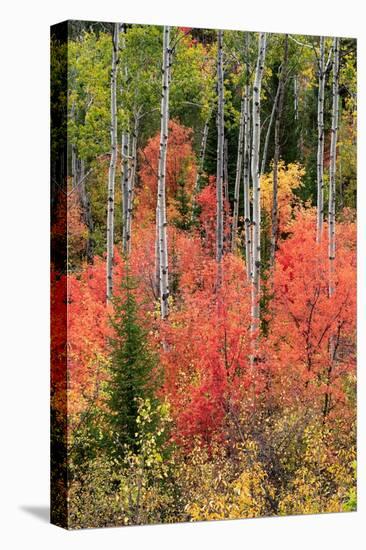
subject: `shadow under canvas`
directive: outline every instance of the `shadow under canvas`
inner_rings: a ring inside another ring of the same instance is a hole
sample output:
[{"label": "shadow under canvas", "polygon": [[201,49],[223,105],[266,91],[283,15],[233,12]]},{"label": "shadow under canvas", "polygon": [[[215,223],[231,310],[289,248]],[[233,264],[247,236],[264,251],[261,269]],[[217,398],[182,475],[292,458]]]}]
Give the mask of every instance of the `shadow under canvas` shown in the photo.
[{"label": "shadow under canvas", "polygon": [[50,507],[48,506],[34,506],[30,505],[28,506],[20,506],[20,509],[25,512],[36,517],[37,518],[42,521],[45,522],[49,523],[50,519]]}]

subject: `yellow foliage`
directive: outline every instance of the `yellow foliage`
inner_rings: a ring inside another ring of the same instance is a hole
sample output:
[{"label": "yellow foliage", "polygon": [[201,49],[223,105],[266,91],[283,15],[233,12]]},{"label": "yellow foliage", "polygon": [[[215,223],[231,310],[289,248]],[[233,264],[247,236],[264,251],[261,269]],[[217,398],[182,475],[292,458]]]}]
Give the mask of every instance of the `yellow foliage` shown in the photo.
[{"label": "yellow foliage", "polygon": [[258,452],[255,442],[248,441],[243,445],[237,445],[238,462],[234,470],[223,454],[218,448],[214,450],[215,456],[213,460],[207,461],[206,451],[196,447],[193,453],[194,458],[191,464],[185,468],[184,479],[184,486],[189,488],[190,496],[186,510],[192,521],[247,518],[263,516],[268,514],[268,498],[274,498],[274,490],[257,456]]},{"label": "yellow foliage", "polygon": [[[299,163],[291,163],[286,166],[284,162],[280,160],[278,167],[278,193],[277,191],[278,203],[279,231],[282,231],[290,220],[293,207],[299,201],[293,191],[302,187],[302,179],[305,174],[304,168]],[[261,195],[262,207],[270,217],[273,203],[273,171],[261,176]]]},{"label": "yellow foliage", "polygon": [[294,514],[308,514],[340,512],[346,509],[346,505],[355,483],[353,467],[355,456],[355,448],[335,448],[330,443],[332,436],[330,430],[310,426],[306,431],[304,439],[306,446],[302,464],[298,469],[294,478],[280,502],[279,511],[281,515]]}]

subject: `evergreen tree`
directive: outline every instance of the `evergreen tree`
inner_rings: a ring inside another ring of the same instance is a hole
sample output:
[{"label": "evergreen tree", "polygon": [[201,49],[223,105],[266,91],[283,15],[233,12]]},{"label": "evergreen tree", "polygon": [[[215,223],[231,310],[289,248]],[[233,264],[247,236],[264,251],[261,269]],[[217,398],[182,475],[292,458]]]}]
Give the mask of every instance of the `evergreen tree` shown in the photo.
[{"label": "evergreen tree", "polygon": [[[122,295],[113,298],[114,314],[111,318],[111,323],[114,330],[114,336],[110,338],[111,353],[110,376],[107,387],[109,413],[108,418],[108,423],[111,429],[108,445],[112,455],[118,458],[124,455],[126,448],[138,451],[135,435],[137,431],[138,399],[149,399],[153,408],[157,406],[155,393],[160,381],[156,356],[149,346],[146,332],[138,319],[138,305],[133,291],[137,286],[127,271],[122,287]],[[155,426],[151,426],[152,431]]]}]

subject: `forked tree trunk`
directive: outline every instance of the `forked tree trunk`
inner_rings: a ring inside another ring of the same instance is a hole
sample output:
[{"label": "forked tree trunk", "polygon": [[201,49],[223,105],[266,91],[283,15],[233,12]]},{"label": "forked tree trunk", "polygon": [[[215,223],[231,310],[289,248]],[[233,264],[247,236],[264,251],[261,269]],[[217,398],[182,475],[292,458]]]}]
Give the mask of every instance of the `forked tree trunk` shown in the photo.
[{"label": "forked tree trunk", "polygon": [[161,122],[160,143],[159,155],[158,178],[158,195],[157,200],[159,255],[159,280],[161,317],[164,319],[168,316],[169,310],[169,284],[168,261],[167,228],[166,205],[166,162],[168,138],[169,108],[170,65],[171,58],[170,51],[170,26],[165,26],[163,32],[163,53],[162,76]]},{"label": "forked tree trunk", "polygon": [[336,252],[336,223],[335,219],[336,203],[336,158],[338,130],[339,102],[339,48],[340,42],[339,38],[334,38],[333,47],[333,71],[332,94],[332,111],[331,134],[330,156],[329,179],[329,195],[328,218],[328,225],[329,241],[328,245],[329,265],[329,296],[331,297],[334,293],[334,267]]},{"label": "forked tree trunk", "polygon": [[236,173],[234,194],[233,209],[232,234],[232,251],[235,252],[237,245],[237,236],[238,226],[239,208],[240,186],[241,181],[242,167],[244,147],[244,138],[245,116],[245,99],[246,89],[244,85],[241,102],[241,107],[239,129]]},{"label": "forked tree trunk", "polygon": [[270,258],[271,265],[273,268],[275,261],[275,255],[277,243],[278,231],[278,165],[280,157],[280,131],[283,108],[284,103],[285,83],[287,76],[288,52],[288,34],[285,38],[284,57],[279,77],[278,88],[279,92],[278,99],[278,104],[276,110],[274,144],[273,173],[273,192],[272,215],[271,241]]},{"label": "forked tree trunk", "polygon": [[216,260],[218,265],[217,272],[217,287],[221,287],[222,273],[222,262],[224,242],[224,209],[223,194],[224,172],[224,84],[223,61],[223,30],[218,30],[218,48],[217,71],[218,101],[217,130],[217,164],[216,187],[217,216],[216,225]]},{"label": "forked tree trunk", "polygon": [[106,293],[107,301],[111,300],[113,289],[113,258],[114,236],[114,206],[115,184],[115,176],[117,157],[117,102],[116,97],[117,93],[117,68],[118,58],[119,36],[119,23],[115,23],[113,28],[112,45],[111,89],[111,153],[108,180],[107,218],[107,243],[106,280]]},{"label": "forked tree trunk", "polygon": [[[253,221],[252,250],[253,272],[252,287],[251,310],[251,331],[252,335],[256,335],[259,330],[260,314],[260,307],[259,303],[260,293],[261,250],[261,196],[260,183],[259,160],[260,136],[260,98],[262,81],[266,51],[266,33],[260,33],[259,38],[259,49],[254,82],[253,91],[252,119],[253,123],[252,153],[251,166],[253,189]],[[254,352],[252,355],[252,362],[255,358],[256,343],[253,339],[254,345]]]}]

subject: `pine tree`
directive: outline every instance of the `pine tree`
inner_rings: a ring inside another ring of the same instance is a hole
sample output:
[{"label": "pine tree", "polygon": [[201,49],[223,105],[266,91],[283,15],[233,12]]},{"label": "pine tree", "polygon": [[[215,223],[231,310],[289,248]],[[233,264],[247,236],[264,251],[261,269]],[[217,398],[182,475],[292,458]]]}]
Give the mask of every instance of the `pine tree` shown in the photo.
[{"label": "pine tree", "polygon": [[139,399],[149,399],[154,408],[157,404],[155,393],[160,381],[156,356],[150,348],[148,343],[147,332],[138,319],[138,305],[133,291],[136,287],[136,283],[127,272],[122,287],[122,295],[113,298],[114,314],[110,321],[114,331],[114,336],[110,338],[111,353],[110,372],[110,377],[107,388],[108,397],[107,402],[109,410],[108,419],[111,435],[108,444],[112,455],[118,458],[123,456],[127,448],[138,451],[135,436],[137,429],[138,403]]}]

